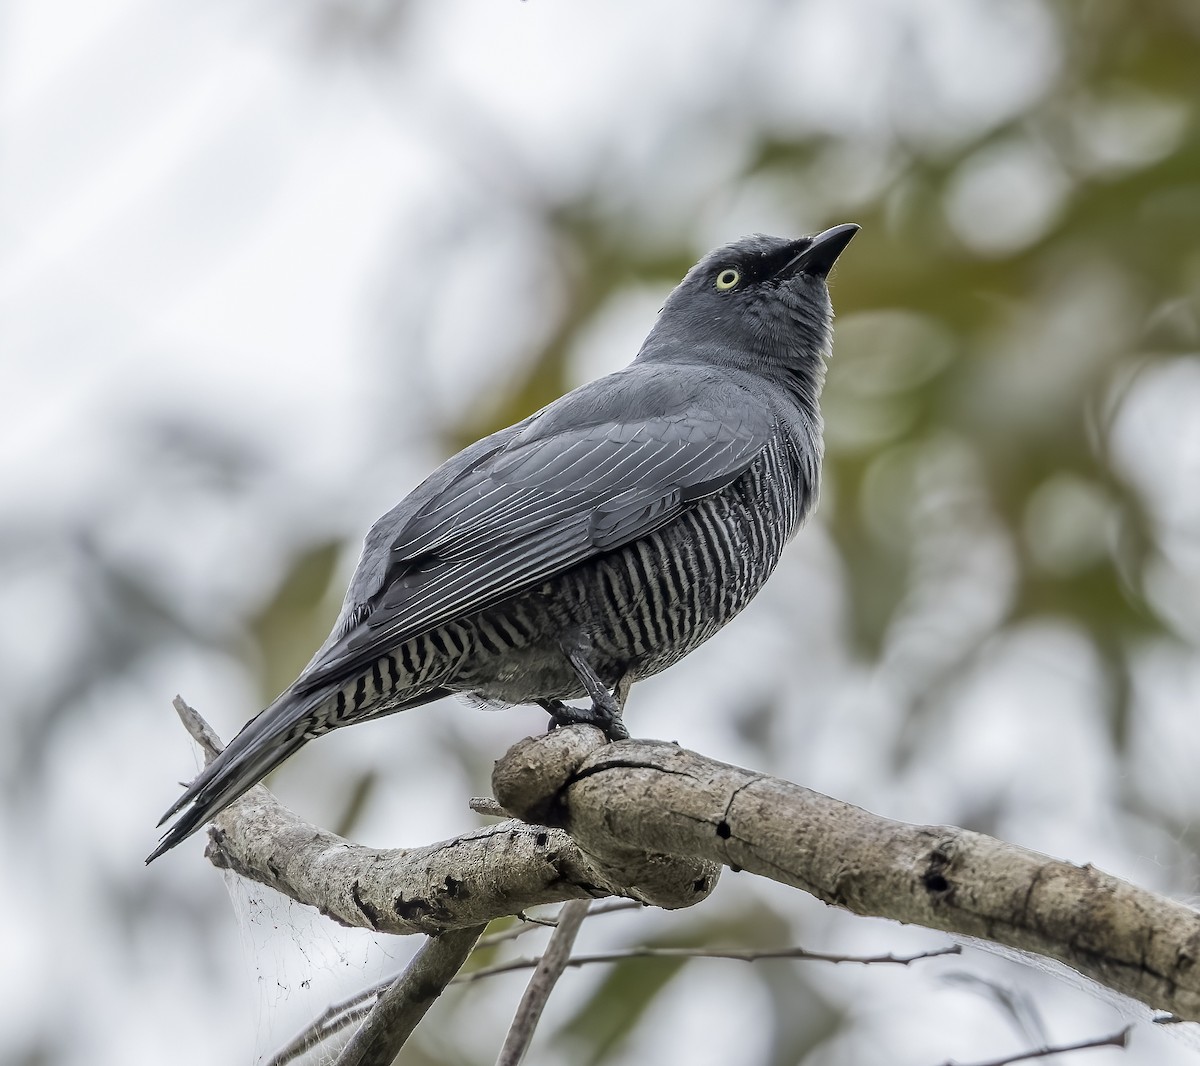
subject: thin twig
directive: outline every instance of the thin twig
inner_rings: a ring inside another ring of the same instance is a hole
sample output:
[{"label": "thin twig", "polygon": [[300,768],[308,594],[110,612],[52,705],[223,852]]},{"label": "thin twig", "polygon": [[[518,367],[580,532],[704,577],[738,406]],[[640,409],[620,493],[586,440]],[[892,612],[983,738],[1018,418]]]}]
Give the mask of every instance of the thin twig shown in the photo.
[{"label": "thin twig", "polygon": [[[541,928],[555,928],[559,919],[543,919],[523,913],[517,916],[521,923],[482,937],[476,947],[476,951],[496,946],[512,940]],[[645,905],[635,900],[618,899],[593,903],[588,912],[589,918],[623,911],[644,909]]]},{"label": "thin twig", "polygon": [[[329,1006],[291,1041],[277,1052],[262,1066],[284,1066],[363,1018],[369,1013],[376,998],[397,980],[398,975],[393,974],[362,989],[345,999]],[[545,928],[541,923],[524,921],[507,929],[480,937],[472,954],[509,942],[521,936]],[[633,900],[610,900],[594,904],[589,911],[589,917],[636,909],[644,909],[644,904]]]},{"label": "thin twig", "polygon": [[551,991],[570,960],[570,953],[582,923],[588,912],[590,901],[578,900],[565,903],[559,912],[557,925],[526,989],[497,1061],[497,1066],[518,1066],[524,1057]]},{"label": "thin twig", "polygon": [[522,922],[503,930],[489,934],[481,938],[477,945],[477,950],[489,949],[511,941],[527,934],[544,928],[539,924]]},{"label": "thin twig", "polygon": [[469,956],[485,926],[479,925],[445,932],[428,938],[400,977],[382,992],[361,1026],[338,1056],[335,1066],[390,1066],[420,1020],[441,994]]},{"label": "thin twig", "polygon": [[558,916],[551,918],[544,918],[530,914],[525,911],[521,911],[515,916],[523,922],[533,926],[553,929],[557,927],[559,919]]},{"label": "thin twig", "polygon": [[360,990],[351,996],[337,1003],[332,1004],[291,1041],[265,1062],[262,1066],[284,1066],[366,1016],[372,1007],[375,999],[398,979],[398,975],[394,974]]},{"label": "thin twig", "polygon": [[[1013,1063],[1028,1061],[1073,1051],[1107,1047],[1126,1048],[1133,1025],[1129,1025],[1119,1032],[1070,1044],[1062,1045],[1048,1046],[985,1062],[974,1063],[969,1066],[1009,1066]],[[942,1066],[967,1066],[950,1059]]]},{"label": "thin twig", "polygon": [[587,916],[592,917],[630,910],[645,910],[647,905],[640,901],[629,899],[612,899],[592,903]]},{"label": "thin twig", "polygon": [[375,998],[386,988],[390,981],[363,990],[340,1008],[331,1007],[266,1062],[263,1066],[285,1066],[351,1025],[366,1017],[374,1004],[367,1001]]},{"label": "thin twig", "polygon": [[[614,963],[630,959],[649,958],[681,959],[708,958],[750,962],[772,959],[795,959],[868,965],[881,964],[908,965],[922,959],[961,954],[960,946],[952,945],[907,956],[898,956],[891,954],[871,956],[850,956],[814,952],[798,947],[758,950],[718,949],[682,947],[640,947],[610,952],[575,956],[569,959],[566,965],[573,968],[596,963]],[[485,977],[537,967],[541,959],[516,959],[456,976],[453,983],[466,983]]]}]

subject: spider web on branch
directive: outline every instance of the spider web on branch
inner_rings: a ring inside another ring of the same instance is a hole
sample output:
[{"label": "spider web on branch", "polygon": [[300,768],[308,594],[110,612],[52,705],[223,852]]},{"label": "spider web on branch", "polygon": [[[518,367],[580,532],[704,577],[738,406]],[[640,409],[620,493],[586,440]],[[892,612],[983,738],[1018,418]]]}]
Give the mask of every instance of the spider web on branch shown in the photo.
[{"label": "spider web on branch", "polygon": [[[332,1004],[343,1000],[367,986],[401,971],[421,938],[399,938],[341,926],[276,891],[226,870],[224,879],[239,926],[251,993],[247,1000],[254,1013],[254,1064],[267,1062]],[[339,1049],[354,1031],[353,1027],[291,1061],[297,1066],[331,1066]]]}]

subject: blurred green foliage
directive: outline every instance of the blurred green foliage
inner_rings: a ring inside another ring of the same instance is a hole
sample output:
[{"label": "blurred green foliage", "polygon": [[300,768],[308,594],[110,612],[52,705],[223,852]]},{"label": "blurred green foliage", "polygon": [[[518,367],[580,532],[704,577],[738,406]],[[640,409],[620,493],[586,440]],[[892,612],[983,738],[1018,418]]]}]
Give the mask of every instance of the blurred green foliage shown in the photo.
[{"label": "blurred green foliage", "polygon": [[[631,959],[612,966],[590,995],[554,1035],[555,1044],[562,1049],[563,1060],[595,1065],[607,1061],[625,1040],[659,994],[684,966],[725,966],[728,961],[660,959]],[[840,1012],[826,1003],[817,983],[818,976],[812,963],[750,963],[770,1002],[772,1043],[766,1063],[779,1066],[797,1062],[839,1028]],[[646,939],[647,946],[659,948],[772,948],[790,941],[789,923],[765,906],[752,904],[726,918],[702,917],[671,933]],[[729,1003],[730,1018],[738,1018],[738,1005]]]}]

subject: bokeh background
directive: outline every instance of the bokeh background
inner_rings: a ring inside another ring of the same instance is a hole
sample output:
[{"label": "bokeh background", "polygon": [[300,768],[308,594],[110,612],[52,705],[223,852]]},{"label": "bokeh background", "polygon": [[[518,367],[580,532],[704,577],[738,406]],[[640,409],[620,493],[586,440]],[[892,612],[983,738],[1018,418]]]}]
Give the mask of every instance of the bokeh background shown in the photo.
[{"label": "bokeh background", "polygon": [[[323,1005],[403,963],[414,942],[365,947],[214,873],[195,840],[146,870],[156,819],[197,764],[169,702],[180,691],[228,736],[293,676],[328,629],[366,526],[454,449],[631,358],[669,288],[708,247],[753,230],[795,235],[852,219],[864,227],[831,280],[839,324],[825,401],[828,453],[823,504],[753,608],[691,659],[633,693],[632,730],[777,774],[901,819],[965,825],[1193,899],[1200,870],[1200,7],[1192,0],[748,0],[738,3],[385,0],[10,0],[0,16],[0,1061],[20,1066],[243,1062],[278,1046]],[[530,1062],[968,1063],[1118,1029],[1131,1009],[1012,961],[972,951],[905,970],[798,963],[639,962],[569,973],[550,1002]],[[465,805],[506,745],[545,725],[536,708],[493,713],[451,702],[321,739],[279,770],[271,784],[301,815],[375,845],[424,844],[479,824]],[[694,943],[899,953],[943,944],[936,935],[841,915],[792,892],[727,873],[713,899],[685,914],[618,914],[590,921],[580,947]],[[486,980],[438,1004],[403,1061],[430,1065],[492,1062],[525,978]],[[1181,1032],[1142,1024],[1122,1062],[1200,1063]],[[1116,1062],[1114,1049],[1062,1061]]]}]

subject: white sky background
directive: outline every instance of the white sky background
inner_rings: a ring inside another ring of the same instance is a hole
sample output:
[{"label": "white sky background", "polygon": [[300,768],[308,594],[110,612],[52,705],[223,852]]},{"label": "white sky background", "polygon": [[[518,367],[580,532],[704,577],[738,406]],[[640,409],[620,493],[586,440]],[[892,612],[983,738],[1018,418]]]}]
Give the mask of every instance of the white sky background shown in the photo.
[{"label": "white sky background", "polygon": [[[933,144],[998,122],[1041,93],[1056,71],[1054,30],[1036,4],[933,1],[771,4],[671,3],[428,2],[402,6],[402,43],[387,62],[359,43],[322,54],[311,30],[316,5],[26,0],[0,8],[0,505],[17,527],[88,528],[111,553],[175,594],[181,617],[216,641],[277,582],[284,549],[329,535],[357,536],[438,460],[430,432],[461,404],[477,405],[546,329],[559,300],[554,252],[521,208],[522,196],[554,198],[595,186],[633,241],[693,232],[698,250],[750,230],[804,231],[855,199],[853,180],[815,191],[736,187],[739,112],[749,102],[782,130],[896,131]],[[54,1065],[236,1062],[276,1044],[325,1003],[288,992],[296,1017],[258,1033],[234,917],[195,840],[144,872],[155,818],[193,767],[168,699],[181,690],[227,735],[257,707],[254,685],[231,654],[200,645],[167,647],[97,693],[54,736],[38,806],[5,801],[0,834],[0,1060],[46,1041]],[[636,733],[671,737],[735,763],[757,757],[722,709],[772,699],[801,673],[806,702],[780,728],[777,772],[897,817],[948,822],[999,792],[1012,799],[999,830],[1025,843],[1152,883],[1166,877],[1152,837],[1139,852],[1108,824],[1113,767],[1093,715],[1097,671],[1077,634],[1051,624],[997,640],[954,703],[975,711],[948,720],[943,744],[897,777],[861,739],[893,730],[897,677],[937,659],[918,633],[900,634],[880,675],[863,676],[840,645],[838,557],[819,524],[800,538],[764,601],[707,649],[638,695]],[[324,739],[279,775],[284,795],[315,820],[338,809],[337,772],[374,764],[387,776],[361,833],[372,843],[422,843],[469,827],[469,781],[445,751],[473,743],[487,760],[542,722],[541,711],[492,715],[453,704]],[[986,1002],[916,972],[812,976],[864,1014],[896,1064],[995,1056],[1025,1043]],[[71,645],[86,621],[55,605],[75,593],[70,572],[6,566],[0,557],[1,717],[20,722],[22,701],[59,668],[52,649]],[[627,1052],[626,1062],[734,1060],[746,1027],[696,1025],[735,996],[751,1022],[767,994],[752,976],[713,966],[675,984]],[[215,431],[256,459],[251,488],[232,500],[200,482],[152,475],[143,426],[170,418]],[[725,883],[712,907],[738,908],[741,889],[796,915],[792,934],[813,948],[902,951],[936,942],[912,931],[835,917],[791,894]],[[631,358],[664,293],[632,290],[604,311],[571,362],[581,380]],[[985,626],[1004,607],[1005,546],[987,533],[957,563],[967,601],[953,618]],[[1115,1029],[1117,1014],[1044,979],[1035,985],[1055,1040]],[[971,247],[996,248],[987,182],[962,193],[977,209],[949,213]],[[1143,759],[1195,811],[1193,763],[1148,744]],[[1158,499],[1177,500],[1200,455],[1180,420],[1181,466],[1157,466]],[[1126,427],[1181,411],[1177,396],[1200,389],[1182,380],[1130,410]],[[1034,178],[1044,195],[1007,230],[1031,240],[1055,209],[1055,183]],[[1125,1061],[1197,1062],[1200,1058],[1149,1032]],[[595,976],[562,985],[549,1020],[566,1018]],[[585,935],[642,937],[658,927],[642,915]],[[1146,681],[1149,728],[1177,731],[1152,684]],[[751,693],[729,667],[751,655],[765,664]],[[1195,667],[1165,656],[1181,691],[1200,692]],[[518,991],[479,1007],[501,1029]],[[834,1047],[825,1062],[872,1061],[871,1048]],[[1146,465],[1139,432],[1127,431],[1127,466]],[[678,115],[712,117],[674,141]],[[977,958],[963,967],[1005,975],[1010,964]],[[480,1058],[499,1040],[481,1028]],[[798,639],[810,652],[800,664],[788,652]],[[345,5],[368,18],[384,4]],[[0,752],[0,779],[18,769]],[[958,463],[952,447],[928,463]]]}]

